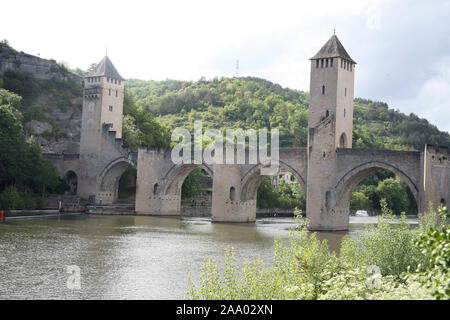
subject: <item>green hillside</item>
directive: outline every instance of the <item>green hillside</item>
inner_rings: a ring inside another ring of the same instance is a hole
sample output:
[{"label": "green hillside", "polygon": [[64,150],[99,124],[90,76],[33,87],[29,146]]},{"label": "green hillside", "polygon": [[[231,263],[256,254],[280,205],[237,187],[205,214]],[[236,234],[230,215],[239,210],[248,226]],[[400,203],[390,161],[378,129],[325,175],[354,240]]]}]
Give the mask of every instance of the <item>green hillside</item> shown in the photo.
[{"label": "green hillside", "polygon": [[[216,78],[210,81],[201,81],[196,82],[171,80],[161,81],[146,81],[131,79],[126,82],[128,98],[138,109],[155,117],[162,123],[172,128],[179,127],[192,128],[194,120],[203,120],[203,128],[251,128],[255,129],[266,128],[278,128],[280,132],[280,145],[284,147],[294,146],[295,147],[306,146],[307,138],[308,103],[309,97],[308,93],[287,88],[263,79],[247,77],[248,78]],[[450,147],[450,134],[439,131],[435,126],[413,114],[406,115],[388,107],[386,103],[357,98],[355,102],[353,143],[355,148],[389,149],[400,150],[420,150],[425,143]]]}]

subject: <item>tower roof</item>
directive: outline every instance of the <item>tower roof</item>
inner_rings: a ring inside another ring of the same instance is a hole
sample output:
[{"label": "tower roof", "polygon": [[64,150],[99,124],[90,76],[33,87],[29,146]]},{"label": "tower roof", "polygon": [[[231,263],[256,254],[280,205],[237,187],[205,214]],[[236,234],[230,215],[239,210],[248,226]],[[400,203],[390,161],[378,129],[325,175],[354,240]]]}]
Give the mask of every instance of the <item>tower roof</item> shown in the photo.
[{"label": "tower roof", "polygon": [[88,77],[95,76],[106,76],[117,79],[121,80],[125,80],[120,75],[109,58],[108,56],[105,56],[97,65],[95,69],[87,75]]},{"label": "tower roof", "polygon": [[349,61],[356,64],[356,63],[349,55],[339,40],[336,35],[333,35],[325,44],[319,51],[316,55],[309,59],[312,60],[324,58],[339,57],[340,57]]}]

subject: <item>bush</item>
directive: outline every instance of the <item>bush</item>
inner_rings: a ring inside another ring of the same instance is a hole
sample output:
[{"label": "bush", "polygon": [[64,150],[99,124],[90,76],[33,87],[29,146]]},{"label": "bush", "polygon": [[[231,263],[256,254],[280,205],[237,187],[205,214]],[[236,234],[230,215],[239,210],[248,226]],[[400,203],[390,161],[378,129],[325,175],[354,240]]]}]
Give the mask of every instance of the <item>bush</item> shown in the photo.
[{"label": "bush", "polygon": [[11,210],[23,208],[24,204],[22,196],[15,186],[9,186],[4,189],[4,190],[0,195],[0,207],[6,209],[13,209]]},{"label": "bush", "polygon": [[[436,299],[450,299],[450,274],[448,270],[450,262],[450,231],[446,222],[447,217],[448,219],[448,208],[440,206],[438,216],[431,215],[432,218],[438,218],[434,220],[435,225],[431,225],[428,229],[421,228],[421,232],[419,237],[416,241],[416,246],[425,254],[429,257],[428,264],[426,265],[419,265],[417,270],[422,277],[421,282],[427,286],[427,288],[434,288],[433,295]],[[413,273],[411,277],[417,277]]]},{"label": "bush", "polygon": [[361,192],[353,192],[352,195],[350,203],[350,208],[352,211],[363,210],[368,210],[372,209],[372,204],[368,197],[363,193]]},{"label": "bush", "polygon": [[35,197],[35,209],[44,209],[46,208],[46,204],[45,200],[41,197],[37,197],[36,199]]},{"label": "bush", "polygon": [[36,207],[36,198],[32,195],[25,193],[23,194],[22,195],[23,203],[23,207],[20,209],[35,209]]},{"label": "bush", "polygon": [[[273,267],[267,268],[261,260],[246,262],[240,270],[236,265],[232,247],[226,250],[224,273],[221,273],[216,261],[212,259],[205,261],[202,268],[198,287],[190,278],[187,294],[191,299],[377,299],[419,299],[448,298],[450,287],[448,268],[449,258],[449,237],[448,227],[442,223],[438,233],[430,225],[426,234],[423,233],[427,226],[423,225],[418,229],[410,228],[403,217],[397,219],[387,207],[386,202],[382,201],[383,214],[380,218],[377,226],[368,227],[366,234],[354,239],[344,238],[339,258],[330,251],[326,241],[319,241],[314,233],[307,232],[307,220],[296,216],[296,229],[289,232],[289,245],[285,247],[281,241],[275,242]],[[424,271],[417,272],[414,266]]]},{"label": "bush", "polygon": [[407,222],[404,213],[399,220],[393,215],[391,210],[387,208],[386,201],[382,198],[381,205],[383,214],[378,217],[378,224],[374,226],[370,224],[367,228],[365,234],[360,236],[356,239],[351,239],[347,236],[342,245],[341,258],[352,265],[356,267],[375,265],[380,268],[382,275],[390,275],[398,277],[410,267],[415,269],[419,264],[424,263],[426,257],[414,243],[418,233],[411,229]]},{"label": "bush", "polygon": [[21,192],[14,186],[8,186],[0,195],[0,208],[5,209],[13,210],[24,209],[32,210],[33,209],[45,209],[46,205],[45,201],[42,197],[32,194],[28,192]]}]

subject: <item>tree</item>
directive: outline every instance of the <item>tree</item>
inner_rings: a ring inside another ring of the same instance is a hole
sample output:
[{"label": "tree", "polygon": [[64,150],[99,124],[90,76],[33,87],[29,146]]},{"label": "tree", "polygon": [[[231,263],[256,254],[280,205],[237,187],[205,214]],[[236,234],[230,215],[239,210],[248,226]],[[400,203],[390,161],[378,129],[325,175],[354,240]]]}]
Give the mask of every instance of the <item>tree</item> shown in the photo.
[{"label": "tree", "polygon": [[21,123],[22,119],[22,115],[14,107],[19,105],[21,100],[20,96],[3,89],[0,89],[0,188],[13,183],[16,179],[22,175],[23,164],[20,160],[26,149],[26,144]]},{"label": "tree", "polygon": [[392,209],[394,213],[399,214],[408,210],[409,202],[408,195],[406,191],[406,187],[403,182],[397,177],[395,178],[389,178],[379,183],[376,189],[378,195],[380,199],[386,199],[388,206]]},{"label": "tree", "polygon": [[350,203],[350,208],[352,211],[361,210],[368,210],[372,209],[372,203],[370,200],[364,193],[360,192],[353,192],[352,195]]},{"label": "tree", "polygon": [[3,89],[0,89],[0,189],[10,185],[15,185],[24,191],[26,189],[36,193],[41,193],[47,189],[51,190],[55,190],[61,182],[54,167],[51,162],[43,157],[40,147],[32,136],[27,142],[23,133],[22,124],[22,114],[14,107],[20,104],[20,97]]},{"label": "tree", "polygon": [[273,177],[265,177],[261,183],[258,189],[257,194],[257,207],[260,208],[265,208],[278,207],[278,195],[273,185],[272,186],[271,178]]},{"label": "tree", "polygon": [[191,171],[191,172],[185,179],[182,186],[182,198],[189,198],[197,196],[201,191],[201,180],[205,175],[205,174],[202,168],[198,167]]}]

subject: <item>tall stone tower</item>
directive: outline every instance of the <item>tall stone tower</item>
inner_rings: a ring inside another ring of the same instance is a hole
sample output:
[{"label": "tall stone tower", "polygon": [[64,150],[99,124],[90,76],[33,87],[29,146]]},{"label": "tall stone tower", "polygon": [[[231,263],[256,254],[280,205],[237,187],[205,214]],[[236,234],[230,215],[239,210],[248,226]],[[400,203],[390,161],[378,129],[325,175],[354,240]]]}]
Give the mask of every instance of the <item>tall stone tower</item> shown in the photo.
[{"label": "tall stone tower", "polygon": [[88,198],[96,195],[98,188],[98,177],[104,167],[103,158],[111,160],[102,152],[107,152],[107,149],[103,151],[102,145],[106,134],[112,131],[115,132],[116,138],[122,138],[122,125],[124,90],[124,80],[117,71],[108,56],[105,56],[98,64],[95,69],[88,74],[84,79],[84,88],[80,147],[80,171],[82,176],[79,180],[78,191],[78,195],[83,198]]},{"label": "tall stone tower", "polygon": [[352,148],[353,108],[355,61],[351,58],[335,34],[334,34],[311,60],[310,98],[308,128],[308,168],[307,191],[307,216],[310,221],[310,228],[314,230],[331,230],[348,229],[348,215],[335,209],[336,199],[335,190],[337,162],[336,148]]}]

